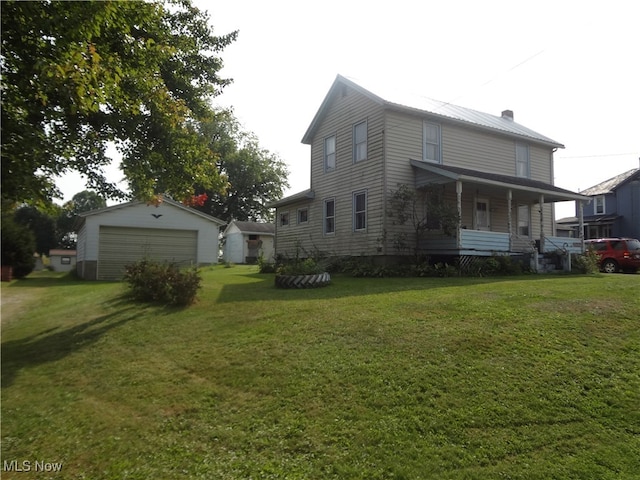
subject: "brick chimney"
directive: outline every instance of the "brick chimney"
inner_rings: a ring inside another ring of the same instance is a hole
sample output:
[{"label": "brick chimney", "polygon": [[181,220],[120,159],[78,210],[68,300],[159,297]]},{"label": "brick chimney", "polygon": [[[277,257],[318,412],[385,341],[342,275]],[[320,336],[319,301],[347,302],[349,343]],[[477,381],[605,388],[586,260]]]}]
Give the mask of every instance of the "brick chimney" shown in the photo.
[{"label": "brick chimney", "polygon": [[501,112],[501,117],[512,121],[514,120],[514,114],[512,110],[505,110]]}]

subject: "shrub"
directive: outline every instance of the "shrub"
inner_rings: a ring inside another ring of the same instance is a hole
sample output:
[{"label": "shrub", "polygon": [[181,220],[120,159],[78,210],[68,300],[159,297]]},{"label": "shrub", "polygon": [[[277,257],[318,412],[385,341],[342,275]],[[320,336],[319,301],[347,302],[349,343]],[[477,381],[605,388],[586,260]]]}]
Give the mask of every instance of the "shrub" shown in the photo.
[{"label": "shrub", "polygon": [[262,273],[275,273],[276,271],[276,267],[275,263],[267,261],[264,257],[265,256],[261,253],[258,258],[257,260],[259,268],[259,272]]},{"label": "shrub", "polygon": [[135,263],[126,266],[124,279],[128,284],[132,295],[136,300],[158,303],[184,306],[192,304],[195,300],[197,291],[200,287],[201,277],[199,271],[196,266],[181,270],[173,263],[161,263],[148,259],[144,259]]},{"label": "shrub", "polygon": [[277,267],[276,272],[279,275],[310,275],[322,273],[324,270],[313,258],[301,259],[296,258],[295,260],[282,263]]},{"label": "shrub", "polygon": [[593,249],[588,249],[584,254],[578,255],[574,255],[572,259],[572,270],[573,270],[579,273],[590,274],[599,273],[599,257]]}]

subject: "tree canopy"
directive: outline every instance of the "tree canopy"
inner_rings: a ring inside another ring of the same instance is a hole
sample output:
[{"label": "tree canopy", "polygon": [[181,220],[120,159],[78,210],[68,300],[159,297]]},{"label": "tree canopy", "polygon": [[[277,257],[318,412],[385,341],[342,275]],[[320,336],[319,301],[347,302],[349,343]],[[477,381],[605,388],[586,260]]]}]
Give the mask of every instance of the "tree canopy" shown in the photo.
[{"label": "tree canopy", "polygon": [[219,159],[202,131],[201,122],[213,115],[210,100],[231,82],[218,74],[223,65],[219,53],[236,39],[237,31],[216,37],[208,23],[208,15],[194,7],[189,0],[169,0],[146,2],[99,1],[85,2],[38,1],[4,1],[1,10],[2,44],[1,59],[2,197],[17,202],[47,200],[58,194],[54,178],[70,171],[78,171],[86,178],[88,187],[110,198],[124,198],[125,194],[105,178],[104,167],[112,161],[106,149],[113,144],[122,156],[121,166],[132,198],[149,198],[158,193],[165,193],[179,199],[192,195],[194,184],[219,192],[227,184],[218,167]]},{"label": "tree canopy", "polygon": [[232,220],[251,221],[272,221],[273,212],[266,205],[270,202],[281,198],[285,188],[289,186],[287,179],[288,171],[285,163],[275,154],[261,147],[256,136],[252,133],[245,131],[231,112],[226,110],[216,112],[215,116],[203,125],[203,129],[210,140],[211,149],[219,153],[219,169],[228,181],[228,187],[223,191],[212,190],[200,185],[195,190],[201,194],[206,194],[201,205],[193,205],[199,210],[228,222]]}]

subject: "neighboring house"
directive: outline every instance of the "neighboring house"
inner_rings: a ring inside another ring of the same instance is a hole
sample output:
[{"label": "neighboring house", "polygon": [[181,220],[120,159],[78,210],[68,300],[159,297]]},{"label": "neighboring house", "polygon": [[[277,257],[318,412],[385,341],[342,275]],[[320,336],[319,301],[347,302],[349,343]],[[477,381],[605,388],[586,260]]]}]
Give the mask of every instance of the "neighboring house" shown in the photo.
[{"label": "neighboring house", "polygon": [[[583,233],[585,239],[590,239],[610,237],[623,237],[640,238],[640,168],[635,168],[600,183],[581,192],[581,194],[590,197],[590,203],[583,204]],[[576,205],[576,217],[569,217],[558,220],[558,224],[571,229],[573,236],[579,236],[581,230],[579,225],[580,205]]]},{"label": "neighboring house", "polygon": [[269,261],[273,259],[274,251],[275,223],[263,223],[244,221],[237,221],[233,220],[226,228],[223,235],[224,240],[223,255],[224,261],[238,264],[247,263],[255,263],[260,256]]},{"label": "neighboring house", "polygon": [[77,252],[77,273],[82,278],[90,280],[118,280],[122,278],[125,265],[135,262],[144,258],[175,263],[181,266],[198,265],[207,265],[217,263],[219,249],[218,242],[220,228],[225,222],[165,197],[159,204],[149,204],[142,201],[135,201],[79,214],[80,224],[78,231]]},{"label": "neighboring house", "polygon": [[[311,181],[309,189],[272,203],[276,210],[276,253],[292,257],[300,246],[308,250],[319,250],[331,256],[391,257],[415,253],[409,248],[417,235],[408,225],[399,225],[397,213],[389,208],[393,192],[405,185],[421,196],[428,190],[442,198],[461,219],[450,236],[438,228],[438,217],[427,222],[430,227],[419,247],[420,254],[455,256],[482,256],[531,252],[536,245],[540,251],[555,251],[566,246],[582,252],[582,243],[567,245],[566,238],[555,237],[554,202],[583,200],[587,197],[553,186],[553,154],[562,144],[515,122],[511,110],[496,116],[420,97],[407,98],[401,93],[377,93],[338,75],[302,139],[311,149]],[[419,215],[426,215],[424,201],[417,206]]]},{"label": "neighboring house", "polygon": [[52,270],[62,272],[67,272],[72,270],[76,268],[76,258],[77,260],[76,250],[54,249],[49,251],[49,266]]}]

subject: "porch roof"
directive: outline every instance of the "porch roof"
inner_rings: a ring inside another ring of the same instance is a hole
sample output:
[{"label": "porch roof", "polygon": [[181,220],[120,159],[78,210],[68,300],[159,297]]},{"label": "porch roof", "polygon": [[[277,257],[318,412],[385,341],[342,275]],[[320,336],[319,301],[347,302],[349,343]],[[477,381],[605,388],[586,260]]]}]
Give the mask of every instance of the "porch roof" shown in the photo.
[{"label": "porch roof", "polygon": [[432,183],[439,184],[450,183],[458,181],[502,189],[511,189],[518,192],[531,195],[533,201],[537,201],[539,195],[543,194],[545,203],[550,203],[562,201],[589,200],[589,197],[564,189],[555,186],[541,181],[499,174],[484,172],[458,167],[449,166],[414,160],[409,160],[416,173],[416,187],[420,188]]},{"label": "porch roof", "polygon": [[309,200],[314,199],[315,195],[315,191],[308,189],[297,193],[269,203],[266,206],[270,208],[276,208],[284,206],[304,200]]}]

